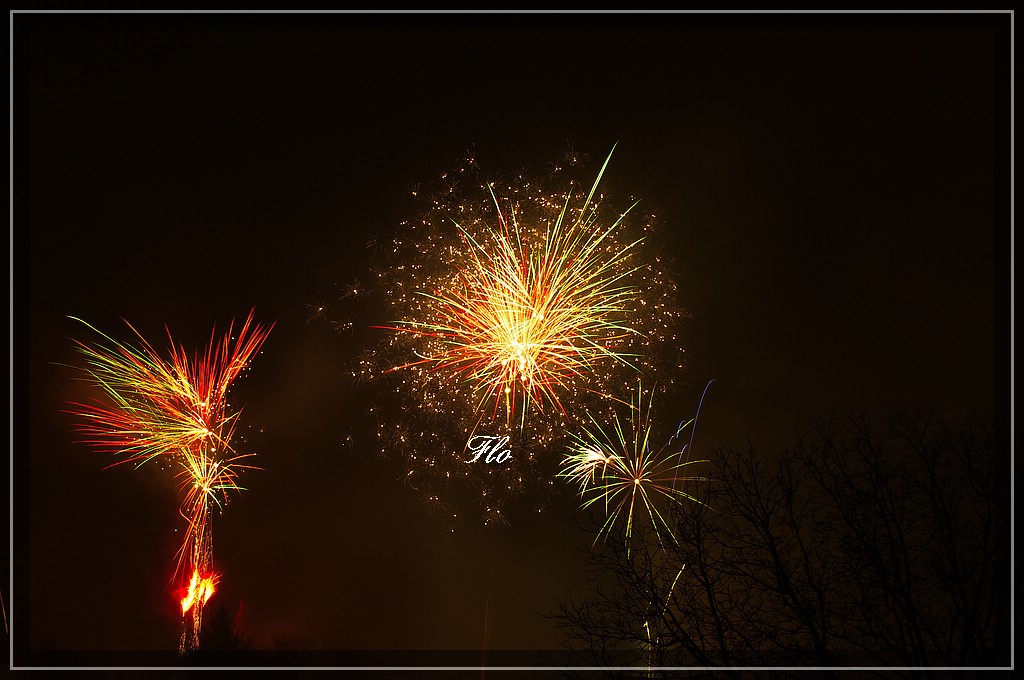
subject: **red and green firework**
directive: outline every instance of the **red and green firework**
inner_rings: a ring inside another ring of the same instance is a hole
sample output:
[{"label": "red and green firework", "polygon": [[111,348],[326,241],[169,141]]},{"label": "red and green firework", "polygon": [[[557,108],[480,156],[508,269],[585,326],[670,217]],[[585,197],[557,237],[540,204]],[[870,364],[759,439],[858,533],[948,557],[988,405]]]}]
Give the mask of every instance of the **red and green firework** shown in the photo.
[{"label": "red and green firework", "polygon": [[238,472],[254,467],[243,462],[253,454],[239,454],[232,445],[240,411],[230,408],[227,392],[263,344],[271,330],[254,323],[252,311],[235,334],[234,322],[219,341],[214,330],[206,350],[191,356],[168,333],[169,355],[166,359],[128,323],[139,343],[135,346],[119,342],[77,318],[103,339],[95,344],[74,341],[85,360],[86,379],[100,389],[105,397],[90,404],[72,403],[82,441],[119,459],[111,465],[131,464],[137,467],[158,459],[177,467],[181,498],[180,513],[187,523],[184,540],[177,554],[172,582],[177,583],[184,625],[180,645],[181,652],[197,647],[203,606],[213,593],[220,576],[213,571],[212,510],[226,504],[229,491],[240,491]]}]

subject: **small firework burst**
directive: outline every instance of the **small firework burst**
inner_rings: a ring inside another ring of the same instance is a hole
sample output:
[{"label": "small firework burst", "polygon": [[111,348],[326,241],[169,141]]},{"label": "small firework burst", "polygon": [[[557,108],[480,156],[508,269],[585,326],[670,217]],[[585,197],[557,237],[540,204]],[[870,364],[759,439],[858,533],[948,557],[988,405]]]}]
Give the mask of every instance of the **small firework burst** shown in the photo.
[{"label": "small firework burst", "polygon": [[639,520],[644,519],[661,541],[663,533],[675,540],[670,524],[659,509],[659,503],[702,502],[684,490],[687,482],[708,481],[703,476],[687,474],[690,465],[709,462],[705,460],[684,460],[687,446],[674,447],[682,431],[694,421],[683,422],[665,445],[654,449],[651,442],[653,391],[645,398],[642,385],[638,385],[635,404],[631,405],[629,419],[624,422],[616,412],[609,429],[591,418],[592,427],[583,429],[581,434],[571,434],[570,452],[563,460],[560,475],[579,488],[583,508],[594,506],[603,507],[606,518],[596,539],[606,538],[617,524],[623,523],[625,539],[629,542]]}]

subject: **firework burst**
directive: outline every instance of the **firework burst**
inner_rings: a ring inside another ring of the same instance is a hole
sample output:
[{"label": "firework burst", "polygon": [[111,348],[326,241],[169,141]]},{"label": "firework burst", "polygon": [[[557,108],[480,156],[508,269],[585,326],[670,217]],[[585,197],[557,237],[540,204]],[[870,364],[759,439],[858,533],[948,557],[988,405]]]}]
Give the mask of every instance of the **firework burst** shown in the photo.
[{"label": "firework burst", "polygon": [[570,452],[563,460],[560,475],[578,487],[584,509],[593,506],[603,507],[606,518],[595,541],[607,537],[614,527],[622,522],[627,545],[640,519],[645,519],[660,541],[664,532],[674,541],[675,537],[668,522],[658,507],[658,503],[702,502],[684,490],[686,482],[708,481],[705,477],[687,474],[687,467],[707,460],[684,460],[688,444],[677,448],[680,433],[694,421],[683,422],[665,445],[655,449],[651,443],[653,393],[645,394],[641,385],[637,386],[635,404],[630,406],[630,418],[624,422],[615,414],[610,428],[604,427],[591,417],[592,428],[583,428],[582,434],[570,433]]},{"label": "firework burst", "polygon": [[241,462],[252,454],[238,454],[231,444],[240,411],[233,411],[228,404],[228,390],[263,344],[271,329],[254,324],[252,312],[235,335],[233,323],[219,342],[215,330],[205,351],[192,357],[167,334],[170,343],[169,358],[165,359],[129,324],[140,344],[136,346],[120,343],[77,318],[106,341],[95,345],[75,341],[86,362],[86,379],[102,390],[107,400],[90,404],[71,404],[79,422],[75,425],[84,442],[119,458],[112,465],[131,463],[137,468],[153,460],[164,460],[177,467],[182,499],[179,511],[187,523],[184,541],[179,549],[172,581],[178,584],[184,626],[178,651],[184,652],[197,647],[203,606],[213,594],[220,577],[213,570],[212,512],[228,502],[228,492],[242,490],[237,477],[242,470],[254,467]]},{"label": "firework burst", "polygon": [[[550,176],[538,180],[521,173],[508,180],[480,180],[475,154],[461,167],[444,175],[437,190],[415,192],[426,205],[420,220],[404,223],[391,242],[377,241],[373,249],[384,259],[375,268],[375,292],[383,296],[391,321],[378,324],[389,335],[365,353],[353,373],[357,379],[386,390],[371,410],[377,419],[377,440],[384,455],[404,461],[404,477],[434,510],[456,517],[455,489],[475,502],[480,514],[484,524],[503,523],[509,501],[531,492],[533,510],[542,510],[551,493],[565,427],[583,412],[611,414],[617,398],[639,375],[669,385],[683,364],[678,335],[681,318],[670,262],[657,253],[654,216],[642,213],[631,198],[615,210],[602,189],[611,154],[585,184],[577,181],[573,166],[560,163]],[[508,439],[512,457],[500,465],[469,463],[468,443],[478,435]]]},{"label": "firework burst", "polygon": [[638,331],[624,325],[626,313],[640,293],[638,288],[625,283],[634,270],[631,255],[639,240],[620,245],[613,236],[628,210],[608,225],[601,224],[591,203],[607,164],[607,160],[582,205],[570,212],[571,191],[551,222],[524,226],[514,205],[504,211],[491,186],[487,187],[495,207],[496,228],[485,227],[479,237],[455,221],[463,246],[464,261],[451,282],[430,292],[422,290],[424,320],[401,320],[391,329],[412,334],[423,340],[417,354],[420,358],[393,370],[422,366],[427,373],[437,372],[444,379],[466,383],[477,411],[497,417],[502,411],[509,426],[518,406],[522,428],[533,400],[565,411],[558,398],[568,384],[599,369],[603,360],[629,364],[622,340]]}]

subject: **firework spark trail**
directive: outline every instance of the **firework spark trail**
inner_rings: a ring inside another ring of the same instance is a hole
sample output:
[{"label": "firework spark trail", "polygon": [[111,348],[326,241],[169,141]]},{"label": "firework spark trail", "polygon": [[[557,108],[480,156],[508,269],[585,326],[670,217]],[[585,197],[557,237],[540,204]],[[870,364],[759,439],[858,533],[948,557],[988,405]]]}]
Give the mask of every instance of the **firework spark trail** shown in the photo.
[{"label": "firework spark trail", "polygon": [[136,468],[156,459],[168,460],[180,468],[178,475],[182,499],[179,511],[187,524],[184,540],[178,551],[172,582],[180,583],[183,628],[179,652],[197,648],[203,606],[213,594],[220,577],[213,571],[212,508],[223,509],[229,491],[240,491],[238,472],[255,467],[240,462],[252,454],[239,455],[231,445],[240,412],[229,410],[228,390],[259,350],[271,330],[253,323],[252,311],[235,336],[233,323],[218,343],[215,328],[206,349],[192,357],[167,334],[171,346],[167,361],[128,323],[140,343],[138,347],[118,342],[80,319],[76,319],[101,336],[107,342],[95,345],[74,341],[85,358],[87,380],[102,389],[107,403],[71,404],[83,442],[120,458],[110,465],[133,463]]},{"label": "firework spark trail", "polygon": [[[683,313],[678,307],[672,261],[660,256],[657,220],[629,199],[622,210],[611,209],[603,184],[611,153],[596,175],[577,183],[578,169],[557,168],[549,178],[535,178],[523,173],[506,180],[479,180],[475,159],[444,176],[440,189],[413,194],[427,205],[420,219],[404,223],[392,240],[371,243],[376,257],[374,290],[381,294],[393,321],[377,324],[389,334],[363,354],[352,376],[375,389],[370,416],[377,420],[376,435],[382,456],[403,460],[406,480],[437,513],[461,522],[471,517],[463,501],[475,499],[486,525],[514,498],[520,508],[529,492],[535,511],[542,511],[552,493],[566,426],[586,413],[610,417],[620,394],[639,376],[669,386],[682,369],[684,353],[677,338]],[[510,438],[512,459],[501,466],[465,463],[467,442],[476,434]],[[319,313],[327,306],[316,300],[313,308]]]},{"label": "firework spark trail", "polygon": [[620,521],[625,522],[624,535],[628,546],[640,515],[645,515],[660,542],[663,530],[675,542],[671,526],[657,506],[659,501],[674,503],[687,501],[701,503],[698,499],[675,485],[681,481],[708,481],[704,476],[681,475],[680,471],[690,465],[709,462],[705,460],[683,460],[671,444],[692,421],[682,423],[665,445],[657,449],[651,446],[653,392],[649,395],[645,403],[642,385],[638,385],[635,404],[630,406],[630,419],[624,424],[616,412],[611,428],[603,427],[591,416],[592,428],[582,428],[582,434],[571,433],[570,453],[563,460],[559,475],[578,486],[583,509],[603,502],[606,518],[595,540],[605,539]]}]

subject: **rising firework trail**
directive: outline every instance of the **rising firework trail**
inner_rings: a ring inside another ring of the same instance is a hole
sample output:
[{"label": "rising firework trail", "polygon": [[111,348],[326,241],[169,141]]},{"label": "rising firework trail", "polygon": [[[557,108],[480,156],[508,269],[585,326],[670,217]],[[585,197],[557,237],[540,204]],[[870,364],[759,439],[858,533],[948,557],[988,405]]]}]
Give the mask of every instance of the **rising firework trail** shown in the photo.
[{"label": "rising firework trail", "polygon": [[232,444],[240,410],[233,410],[228,403],[228,390],[260,349],[272,328],[255,325],[252,312],[235,334],[233,323],[218,342],[215,329],[205,350],[191,357],[168,333],[169,353],[166,359],[129,324],[139,343],[135,346],[119,342],[77,318],[103,339],[95,344],[74,341],[85,360],[86,380],[101,390],[106,398],[91,404],[73,403],[71,411],[79,418],[76,427],[84,442],[118,458],[112,465],[131,464],[137,468],[159,459],[177,468],[181,501],[179,512],[188,524],[172,576],[180,601],[183,623],[178,652],[185,653],[198,647],[204,605],[214,593],[220,577],[213,568],[212,510],[219,510],[228,502],[228,491],[240,491],[238,473],[254,467],[243,462],[252,454],[238,454]]}]

